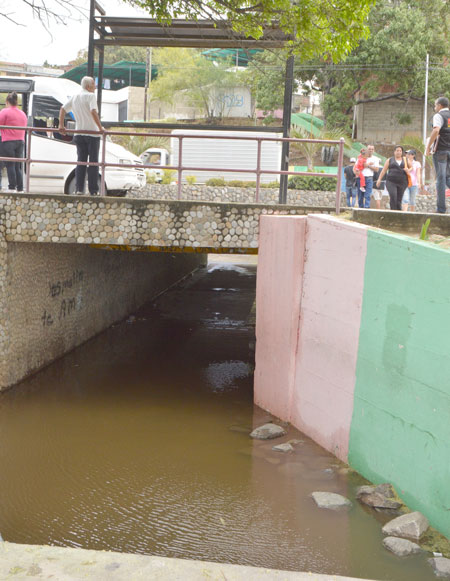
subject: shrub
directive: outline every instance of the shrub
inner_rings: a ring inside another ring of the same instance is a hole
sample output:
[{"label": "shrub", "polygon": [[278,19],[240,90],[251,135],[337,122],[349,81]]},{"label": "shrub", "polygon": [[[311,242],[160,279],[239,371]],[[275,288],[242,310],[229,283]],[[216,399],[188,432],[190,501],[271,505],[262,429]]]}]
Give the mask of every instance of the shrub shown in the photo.
[{"label": "shrub", "polygon": [[161,182],[161,184],[168,185],[166,184],[170,184],[173,182],[174,178],[175,171],[173,170],[164,169],[163,172],[163,176]]},{"label": "shrub", "polygon": [[195,184],[197,180],[196,176],[190,175],[191,176],[186,176],[186,178],[185,178],[188,185],[193,185]]},{"label": "shrub", "polygon": [[147,171],[145,172],[146,176],[146,183],[149,184],[155,184],[156,182],[156,176],[153,172]]},{"label": "shrub", "polygon": [[317,191],[332,191],[336,189],[337,182],[336,178],[331,178],[311,176],[293,176],[288,179],[288,189],[306,190]]},{"label": "shrub", "polygon": [[247,181],[243,182],[243,187],[250,188],[256,188],[256,181]]},{"label": "shrub", "polygon": [[223,177],[219,177],[221,178],[210,178],[210,179],[206,181],[205,185],[210,186],[216,186],[214,187],[222,186],[226,186],[225,181]]},{"label": "shrub", "polygon": [[226,185],[232,187],[237,187],[241,188],[245,187],[245,182],[241,180],[231,180],[227,182]]},{"label": "shrub", "polygon": [[271,181],[273,182],[266,183],[262,183],[261,182],[260,187],[265,188],[274,188],[278,189],[280,185],[278,181]]}]

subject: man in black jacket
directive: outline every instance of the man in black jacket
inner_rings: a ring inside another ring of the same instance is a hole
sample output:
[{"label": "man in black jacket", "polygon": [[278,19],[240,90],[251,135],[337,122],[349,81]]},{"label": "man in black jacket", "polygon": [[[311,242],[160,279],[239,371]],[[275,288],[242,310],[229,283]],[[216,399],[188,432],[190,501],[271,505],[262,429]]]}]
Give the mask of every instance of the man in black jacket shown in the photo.
[{"label": "man in black jacket", "polygon": [[435,109],[436,113],[433,118],[433,127],[432,132],[427,144],[425,155],[429,155],[433,147],[437,138],[437,142],[433,156],[433,163],[435,168],[436,174],[437,212],[446,214],[446,204],[445,195],[446,187],[450,189],[450,127],[449,122],[450,116],[449,103],[449,99],[445,97],[439,97],[435,102]]}]

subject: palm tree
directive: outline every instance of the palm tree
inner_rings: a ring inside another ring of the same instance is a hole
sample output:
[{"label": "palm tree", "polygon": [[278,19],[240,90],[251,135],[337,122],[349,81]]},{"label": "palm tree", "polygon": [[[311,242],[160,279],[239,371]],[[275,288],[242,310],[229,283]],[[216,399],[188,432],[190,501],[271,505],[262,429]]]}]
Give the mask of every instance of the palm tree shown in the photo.
[{"label": "palm tree", "polygon": [[[340,129],[334,128],[324,128],[320,129],[312,126],[310,130],[300,126],[296,126],[291,132],[291,137],[301,139],[326,139],[339,141],[343,137],[346,146],[351,147],[351,141],[347,135]],[[301,153],[306,158],[308,171],[314,171],[314,160],[322,148],[330,147],[322,143],[310,142],[304,142],[294,143],[296,142],[290,144],[293,149]],[[324,158],[328,158],[331,163],[335,146],[331,146],[333,149],[328,151],[328,155],[324,151]]]}]

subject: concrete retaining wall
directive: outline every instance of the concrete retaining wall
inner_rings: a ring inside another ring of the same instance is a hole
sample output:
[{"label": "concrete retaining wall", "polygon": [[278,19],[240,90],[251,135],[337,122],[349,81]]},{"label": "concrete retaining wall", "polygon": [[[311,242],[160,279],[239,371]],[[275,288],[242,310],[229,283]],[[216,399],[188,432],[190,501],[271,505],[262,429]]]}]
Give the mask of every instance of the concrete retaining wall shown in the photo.
[{"label": "concrete retaining wall", "polygon": [[117,252],[97,249],[78,244],[9,243],[4,246],[2,254],[0,299],[2,308],[1,335],[0,388],[4,388],[13,384],[62,355],[127,315],[206,261],[206,255]]},{"label": "concrete retaining wall", "polygon": [[[450,251],[404,236],[373,230],[367,227],[324,216],[302,217],[262,217],[261,224],[257,286],[255,403],[292,423],[375,483],[391,482],[409,506],[426,514],[432,525],[450,536],[450,491],[448,484],[450,425],[450,337],[450,304],[448,299],[450,284]],[[289,247],[295,247],[295,254],[285,254]]]}]

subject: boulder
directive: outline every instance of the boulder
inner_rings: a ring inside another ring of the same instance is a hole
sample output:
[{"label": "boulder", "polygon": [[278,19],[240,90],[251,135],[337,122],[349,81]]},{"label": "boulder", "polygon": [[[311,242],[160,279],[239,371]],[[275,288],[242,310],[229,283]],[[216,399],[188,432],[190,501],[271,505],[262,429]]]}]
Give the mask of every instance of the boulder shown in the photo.
[{"label": "boulder", "polygon": [[339,494],[327,492],[316,491],[311,494],[312,498],[313,498],[319,508],[324,508],[334,510],[347,509],[351,508],[352,504],[350,500],[343,496]]},{"label": "boulder", "polygon": [[294,450],[293,446],[289,443],[283,443],[285,444],[280,444],[272,447],[272,450],[285,453],[293,452]]},{"label": "boulder", "polygon": [[402,506],[400,502],[394,500],[395,493],[392,487],[388,482],[377,486],[361,486],[357,489],[356,494],[358,500],[367,505],[375,508],[388,509],[397,509]]},{"label": "boulder", "polygon": [[417,511],[416,512],[408,513],[398,517],[390,521],[383,527],[382,532],[387,535],[405,538],[412,538],[418,540],[427,529],[428,529],[429,525],[428,521],[424,515]]},{"label": "boulder", "polygon": [[279,437],[286,435],[286,431],[280,426],[271,423],[267,423],[254,429],[250,434],[251,438],[264,440],[271,439]]},{"label": "boulder", "polygon": [[400,557],[407,556],[422,551],[419,545],[408,540],[400,538],[394,537],[386,537],[383,541],[383,546],[390,551],[396,555]]},{"label": "boulder", "polygon": [[431,565],[437,577],[443,577],[447,578],[450,577],[450,559],[442,557],[437,557],[428,559],[429,564]]}]

